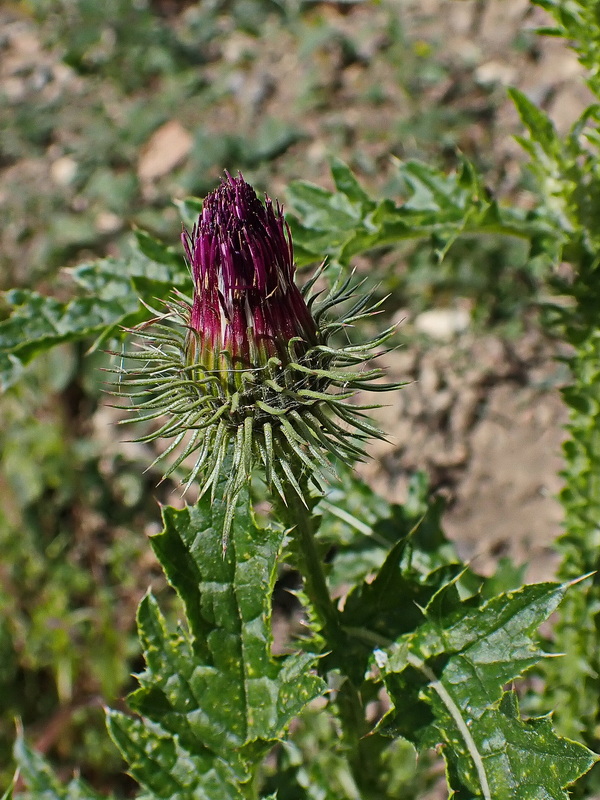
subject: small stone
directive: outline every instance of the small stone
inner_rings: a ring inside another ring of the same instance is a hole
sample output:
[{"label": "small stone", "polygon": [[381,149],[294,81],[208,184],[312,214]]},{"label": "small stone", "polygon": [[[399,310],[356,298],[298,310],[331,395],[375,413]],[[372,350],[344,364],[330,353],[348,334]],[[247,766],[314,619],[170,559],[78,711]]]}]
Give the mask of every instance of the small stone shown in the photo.
[{"label": "small stone", "polygon": [[457,442],[454,446],[449,449],[436,451],[431,457],[431,462],[435,467],[447,469],[461,467],[467,463],[469,456],[469,450],[465,443],[461,442]]},{"label": "small stone", "polygon": [[426,396],[430,396],[434,394],[439,387],[440,377],[436,368],[431,364],[424,362],[421,366],[418,377],[419,387],[422,394]]},{"label": "small stone", "polygon": [[435,416],[442,415],[450,409],[456,397],[455,393],[448,389],[443,389],[433,394],[429,399],[431,410]]},{"label": "small stone", "polygon": [[413,345],[406,347],[399,348],[388,353],[382,358],[382,362],[385,366],[389,374],[395,380],[410,380],[414,377],[419,355],[417,350]]},{"label": "small stone", "polygon": [[76,176],[78,168],[77,162],[72,158],[68,156],[62,156],[53,161],[50,167],[50,172],[53,182],[60,186],[67,186],[72,183]]},{"label": "small stone", "polygon": [[105,211],[98,214],[96,218],[95,225],[96,229],[101,233],[105,233],[107,234],[114,233],[122,227],[123,222],[122,218],[111,212]]},{"label": "small stone", "polygon": [[145,182],[150,182],[166,175],[178,166],[188,155],[193,145],[193,139],[189,132],[178,122],[173,120],[164,124],[155,131],[142,149],[138,164],[138,177]]},{"label": "small stone", "polygon": [[25,97],[27,92],[26,82],[20,77],[7,77],[3,79],[2,90],[7,99],[14,103],[18,101],[22,101]]},{"label": "small stone", "polygon": [[470,323],[470,315],[468,311],[464,309],[431,309],[418,315],[414,321],[414,325],[417,331],[439,341],[450,341],[458,334],[467,330]]},{"label": "small stone", "polygon": [[507,86],[514,85],[516,82],[517,71],[516,67],[508,63],[496,60],[491,60],[478,67],[475,71],[475,77],[478,83],[485,85],[492,85],[496,83]]},{"label": "small stone", "polygon": [[463,436],[470,430],[477,420],[477,415],[481,398],[480,392],[470,388],[466,388],[460,395],[451,414],[450,429],[453,434],[458,437]]}]

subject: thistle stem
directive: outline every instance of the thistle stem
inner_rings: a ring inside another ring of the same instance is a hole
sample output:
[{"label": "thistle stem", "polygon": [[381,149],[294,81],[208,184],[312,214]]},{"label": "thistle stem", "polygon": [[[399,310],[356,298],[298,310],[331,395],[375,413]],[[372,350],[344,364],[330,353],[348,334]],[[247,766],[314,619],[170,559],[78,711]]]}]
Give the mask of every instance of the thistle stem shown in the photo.
[{"label": "thistle stem", "polygon": [[[351,636],[341,625],[341,616],[332,599],[327,585],[321,557],[316,544],[312,510],[306,507],[294,490],[289,493],[287,506],[280,504],[278,510],[282,519],[294,532],[297,566],[303,578],[304,589],[322,626],[321,631],[333,665],[342,667],[344,654],[348,652]],[[337,704],[343,739],[348,751],[348,760],[358,787],[364,782],[368,761],[363,752],[362,737],[365,732],[365,719],[364,708],[360,692],[348,675],[337,695]],[[303,495],[308,498],[308,490]]]},{"label": "thistle stem", "polygon": [[341,626],[339,613],[331,598],[322,565],[322,560],[315,541],[313,519],[311,512],[302,502],[295,492],[291,492],[287,507],[282,514],[287,523],[294,527],[296,535],[298,566],[303,578],[305,591],[320,621],[327,648],[334,653],[342,646],[347,637]]}]

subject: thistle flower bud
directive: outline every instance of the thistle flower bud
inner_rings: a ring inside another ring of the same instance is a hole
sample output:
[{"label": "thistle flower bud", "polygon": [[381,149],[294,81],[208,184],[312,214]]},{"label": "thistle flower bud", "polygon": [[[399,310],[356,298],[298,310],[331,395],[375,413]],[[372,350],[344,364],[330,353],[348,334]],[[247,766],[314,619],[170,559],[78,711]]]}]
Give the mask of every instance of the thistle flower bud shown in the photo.
[{"label": "thistle flower bud", "polygon": [[266,367],[271,357],[277,357],[283,365],[289,362],[288,342],[297,339],[296,353],[305,352],[318,343],[316,325],[294,280],[293,252],[290,233],[279,205],[275,209],[269,198],[262,204],[252,188],[241,178],[235,179],[228,175],[220,187],[206,198],[202,213],[191,234],[184,231],[182,240],[194,280],[194,291],[187,348],[187,363],[201,363],[206,369],[219,372],[224,391],[236,392],[245,370],[254,370]]},{"label": "thistle flower bud", "polygon": [[382,391],[397,385],[373,383],[384,375],[380,368],[364,369],[363,365],[393,332],[390,328],[368,344],[330,347],[329,337],[372,313],[369,296],[359,297],[347,314],[333,321],[325,317],[338,304],[355,297],[350,278],[337,283],[321,303],[310,293],[320,271],[300,290],[295,283],[291,235],[280,206],[266,197],[263,204],[249,184],[228,174],[219,187],[205,198],[202,214],[190,233],[184,230],[182,239],[193,281],[193,298],[177,295],[165,302],[166,314],[134,329],[141,349],[124,355],[143,365],[135,371],[119,370],[121,387],[141,413],[134,421],[166,417],[162,425],[141,440],[171,437],[173,441],[157,460],[178,451],[164,477],[171,474],[194,453],[195,459],[185,486],[200,478],[201,492],[214,491],[226,470],[225,492],[229,513],[225,521],[224,539],[231,523],[236,498],[257,463],[262,466],[267,483],[275,489],[285,503],[291,490],[303,499],[307,477],[322,489],[331,471],[331,455],[352,461],[364,457],[362,441],[383,435],[366,418],[365,411],[373,407],[347,403],[359,389]]}]

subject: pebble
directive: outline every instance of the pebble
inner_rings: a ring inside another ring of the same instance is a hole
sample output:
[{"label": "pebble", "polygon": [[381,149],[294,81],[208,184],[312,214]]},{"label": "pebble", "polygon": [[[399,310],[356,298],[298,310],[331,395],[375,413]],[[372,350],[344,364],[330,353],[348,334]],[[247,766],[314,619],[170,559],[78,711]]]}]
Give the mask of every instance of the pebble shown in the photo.
[{"label": "pebble", "polygon": [[53,181],[56,185],[63,186],[67,186],[73,182],[77,173],[78,165],[75,160],[68,156],[61,156],[52,162],[50,169],[50,173]]},{"label": "pebble", "polygon": [[415,318],[414,323],[415,328],[418,332],[426,335],[433,339],[440,341],[450,341],[457,335],[467,330],[470,324],[470,315],[468,311],[464,309],[431,309],[420,314]]}]

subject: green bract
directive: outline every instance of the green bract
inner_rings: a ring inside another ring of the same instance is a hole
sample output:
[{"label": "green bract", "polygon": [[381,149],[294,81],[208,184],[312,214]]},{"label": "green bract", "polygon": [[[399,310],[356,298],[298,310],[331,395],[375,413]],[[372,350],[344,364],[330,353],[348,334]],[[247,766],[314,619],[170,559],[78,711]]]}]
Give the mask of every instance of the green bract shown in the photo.
[{"label": "green bract", "polygon": [[228,177],[207,197],[197,225],[182,237],[195,285],[192,301],[179,294],[166,302],[165,314],[136,328],[140,349],[124,355],[140,366],[118,371],[120,392],[128,396],[139,413],[134,421],[161,419],[161,424],[141,440],[171,437],[173,441],[159,459],[180,448],[165,474],[169,475],[194,453],[195,459],[187,478],[187,486],[200,477],[202,494],[214,489],[225,462],[231,465],[224,492],[231,510],[225,521],[225,536],[230,527],[233,501],[246,482],[256,461],[264,467],[266,479],[285,502],[289,486],[302,498],[305,473],[319,488],[326,482],[332,454],[351,461],[364,457],[363,441],[382,435],[365,417],[370,406],[347,403],[360,389],[384,391],[397,385],[376,383],[385,375],[383,369],[361,367],[393,333],[392,327],[364,345],[331,346],[331,337],[373,312],[368,295],[359,297],[349,311],[332,321],[326,314],[354,296],[351,277],[335,285],[323,301],[311,292],[320,271],[300,290],[294,282],[293,252],[290,234],[278,204],[275,209],[267,196],[264,206],[244,179]]}]

